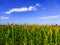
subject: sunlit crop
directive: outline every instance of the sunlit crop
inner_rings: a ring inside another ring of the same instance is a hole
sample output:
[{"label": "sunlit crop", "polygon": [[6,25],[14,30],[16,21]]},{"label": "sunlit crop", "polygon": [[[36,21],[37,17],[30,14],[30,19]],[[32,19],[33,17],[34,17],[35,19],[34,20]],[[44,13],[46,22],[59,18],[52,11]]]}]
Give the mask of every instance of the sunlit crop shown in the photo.
[{"label": "sunlit crop", "polygon": [[0,45],[60,45],[60,26],[54,25],[55,26],[51,25],[26,25],[28,24],[22,25],[15,25],[11,24],[13,25],[0,25]]}]

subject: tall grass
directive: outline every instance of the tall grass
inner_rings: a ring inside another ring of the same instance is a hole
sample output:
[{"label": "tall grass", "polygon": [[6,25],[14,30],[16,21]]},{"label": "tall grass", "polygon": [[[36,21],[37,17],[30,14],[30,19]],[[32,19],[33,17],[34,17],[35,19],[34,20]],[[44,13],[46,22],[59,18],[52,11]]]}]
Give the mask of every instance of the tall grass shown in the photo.
[{"label": "tall grass", "polygon": [[57,26],[49,25],[25,25],[27,24],[23,25],[15,25],[11,24],[13,25],[0,25],[0,45],[60,45],[60,26],[59,26],[55,25]]}]

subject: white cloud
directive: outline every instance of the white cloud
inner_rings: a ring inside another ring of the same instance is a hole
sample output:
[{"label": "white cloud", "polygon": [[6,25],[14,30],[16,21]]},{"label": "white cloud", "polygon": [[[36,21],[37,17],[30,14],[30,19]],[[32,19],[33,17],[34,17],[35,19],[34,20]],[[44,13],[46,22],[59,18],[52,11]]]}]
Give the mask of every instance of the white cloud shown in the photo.
[{"label": "white cloud", "polygon": [[42,5],[38,3],[37,2],[36,6],[41,7]]},{"label": "white cloud", "polygon": [[9,17],[3,16],[1,16],[0,19],[3,20],[9,19]]},{"label": "white cloud", "polygon": [[40,20],[44,19],[42,20],[47,19],[56,19],[60,18],[60,15],[56,15],[52,16],[47,16],[41,17],[37,17],[33,18],[35,17],[31,18],[33,17],[29,18],[29,20]]},{"label": "white cloud", "polygon": [[10,14],[14,12],[22,12],[29,11],[33,11],[37,10],[37,5],[39,8],[40,4],[36,4],[35,6],[24,7],[20,8],[13,8],[8,11],[4,12],[7,14]]},{"label": "white cloud", "polygon": [[60,15],[56,15],[54,16],[50,16],[42,17],[38,17],[39,21],[41,19],[52,19],[59,18],[60,16]]}]

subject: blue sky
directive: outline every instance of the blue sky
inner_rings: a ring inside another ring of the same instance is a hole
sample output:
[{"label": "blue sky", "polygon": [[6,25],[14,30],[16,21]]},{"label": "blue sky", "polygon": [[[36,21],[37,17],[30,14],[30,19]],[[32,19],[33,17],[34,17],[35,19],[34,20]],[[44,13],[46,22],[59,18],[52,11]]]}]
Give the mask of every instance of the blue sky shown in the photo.
[{"label": "blue sky", "polygon": [[25,24],[23,23],[32,24],[60,24],[60,0],[0,0],[0,24],[5,24],[9,23],[9,24],[13,23],[18,24]]}]

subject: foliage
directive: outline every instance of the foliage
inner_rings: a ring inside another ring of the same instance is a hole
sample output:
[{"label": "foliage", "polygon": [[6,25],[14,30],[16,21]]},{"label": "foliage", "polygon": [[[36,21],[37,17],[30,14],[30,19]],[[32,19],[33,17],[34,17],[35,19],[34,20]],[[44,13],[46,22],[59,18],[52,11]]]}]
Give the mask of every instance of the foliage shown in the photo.
[{"label": "foliage", "polygon": [[54,25],[56,26],[50,25],[25,25],[27,24],[23,25],[15,25],[11,24],[13,25],[0,25],[0,45],[60,45],[60,26]]}]

